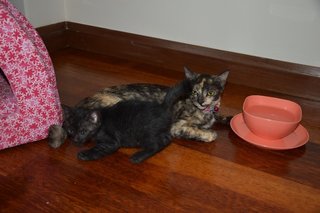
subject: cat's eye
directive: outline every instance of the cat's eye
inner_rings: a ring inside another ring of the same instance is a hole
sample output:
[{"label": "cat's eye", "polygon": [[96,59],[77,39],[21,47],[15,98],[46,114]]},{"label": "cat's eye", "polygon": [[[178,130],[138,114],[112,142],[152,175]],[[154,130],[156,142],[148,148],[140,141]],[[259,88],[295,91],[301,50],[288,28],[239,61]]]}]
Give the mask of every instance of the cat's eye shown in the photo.
[{"label": "cat's eye", "polygon": [[194,89],[192,92],[193,95],[196,95],[197,93],[196,89],[195,91]]},{"label": "cat's eye", "polygon": [[216,95],[216,91],[209,91],[207,94],[208,96],[212,96]]},{"label": "cat's eye", "polygon": [[80,135],[84,135],[86,133],[85,130],[81,130],[80,133]]}]

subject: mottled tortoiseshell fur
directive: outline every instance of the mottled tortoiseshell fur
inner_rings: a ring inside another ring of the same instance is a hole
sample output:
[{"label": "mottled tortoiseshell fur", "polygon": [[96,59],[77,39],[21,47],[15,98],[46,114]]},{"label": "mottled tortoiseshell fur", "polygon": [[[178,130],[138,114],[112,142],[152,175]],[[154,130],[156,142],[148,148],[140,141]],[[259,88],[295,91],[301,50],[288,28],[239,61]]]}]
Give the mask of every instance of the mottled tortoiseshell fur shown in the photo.
[{"label": "mottled tortoiseshell fur", "polygon": [[[189,98],[177,102],[174,107],[174,123],[171,129],[172,137],[196,140],[206,142],[213,142],[217,137],[217,133],[211,128],[215,122],[229,124],[231,117],[226,117],[219,115],[218,110],[220,103],[220,98],[224,88],[229,72],[227,71],[219,75],[198,74],[193,72],[185,67],[186,77],[193,80],[195,83],[192,94]],[[98,92],[92,96],[84,99],[75,106],[77,107],[94,109],[111,106],[122,100],[137,100],[162,102],[168,89],[166,86],[151,84],[131,84],[127,85],[123,85],[106,88]],[[66,131],[72,125],[65,121],[63,127]],[[49,131],[51,135],[57,135],[50,132],[53,131],[57,131],[56,125],[55,128],[51,128]],[[55,148],[57,139],[52,138],[48,141],[55,141]]]}]

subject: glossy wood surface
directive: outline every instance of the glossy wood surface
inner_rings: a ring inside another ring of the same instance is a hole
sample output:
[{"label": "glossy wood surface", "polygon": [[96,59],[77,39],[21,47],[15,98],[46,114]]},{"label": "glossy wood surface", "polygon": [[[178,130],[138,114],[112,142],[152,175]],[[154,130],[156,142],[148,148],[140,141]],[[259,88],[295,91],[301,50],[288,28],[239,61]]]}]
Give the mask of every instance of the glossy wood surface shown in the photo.
[{"label": "glossy wood surface", "polygon": [[69,47],[77,49],[110,56],[120,57],[129,60],[152,65],[180,72],[182,67],[186,64],[192,69],[212,74],[216,74],[223,70],[231,70],[233,73],[228,80],[232,83],[256,88],[305,98],[320,101],[320,67],[316,67],[280,61],[221,50],[209,48],[156,38],[108,29],[72,22],[63,22],[42,27],[37,29],[44,41],[50,52],[64,48]]},{"label": "glossy wood surface", "polygon": [[[219,136],[214,143],[204,143],[175,139],[172,144],[160,153],[143,163],[137,165],[131,164],[128,158],[136,150],[132,149],[122,149],[112,155],[97,161],[84,162],[77,160],[76,153],[85,147],[76,147],[69,140],[58,149],[50,148],[45,140],[0,151],[0,212],[320,212],[320,106],[319,102],[256,89],[236,84],[228,83],[222,101],[222,113],[234,115],[240,112],[243,101],[246,96],[253,94],[270,95],[289,99],[301,104],[303,111],[303,125],[309,130],[310,140],[305,146],[293,150],[279,151],[260,149],[242,140],[226,126],[215,126]],[[52,58],[55,66],[59,91],[63,103],[73,105],[83,98],[106,86],[138,82],[144,82],[171,85],[183,78],[183,73],[116,58],[102,56],[70,49],[53,53]],[[89,143],[86,147],[93,146]]]}]

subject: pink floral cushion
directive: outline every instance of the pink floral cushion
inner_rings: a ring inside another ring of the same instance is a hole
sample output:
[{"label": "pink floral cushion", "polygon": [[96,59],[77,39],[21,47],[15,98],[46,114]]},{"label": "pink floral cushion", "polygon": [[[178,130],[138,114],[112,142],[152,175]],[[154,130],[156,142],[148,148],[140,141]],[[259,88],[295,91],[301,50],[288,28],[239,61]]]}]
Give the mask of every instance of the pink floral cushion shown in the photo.
[{"label": "pink floral cushion", "polygon": [[26,143],[43,139],[47,137],[49,127],[54,124],[62,124],[62,114],[53,65],[46,48],[43,42],[35,30],[27,20],[11,3],[6,0],[0,0],[0,67],[4,75],[0,75],[0,149],[2,149]]}]

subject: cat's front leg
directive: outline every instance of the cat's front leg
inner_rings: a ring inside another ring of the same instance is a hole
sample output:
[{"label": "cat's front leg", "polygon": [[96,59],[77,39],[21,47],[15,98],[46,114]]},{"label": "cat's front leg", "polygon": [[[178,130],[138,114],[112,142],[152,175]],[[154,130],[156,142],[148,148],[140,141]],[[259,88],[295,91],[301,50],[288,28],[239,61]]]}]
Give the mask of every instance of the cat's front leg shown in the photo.
[{"label": "cat's front leg", "polygon": [[212,142],[217,138],[217,134],[216,131],[209,129],[202,129],[192,126],[188,125],[188,124],[184,119],[173,124],[171,128],[171,135],[176,138],[181,138],[190,140],[194,140],[206,142]]},{"label": "cat's front leg", "polygon": [[82,151],[78,153],[78,159],[83,160],[96,160],[101,158],[107,155],[109,155],[115,152],[119,149],[119,147],[118,143],[101,142],[97,142],[97,145],[94,147],[90,149]]},{"label": "cat's front leg", "polygon": [[137,152],[130,157],[130,161],[135,164],[140,163],[150,157],[156,153],[156,151],[154,150],[143,149],[143,150]]}]

